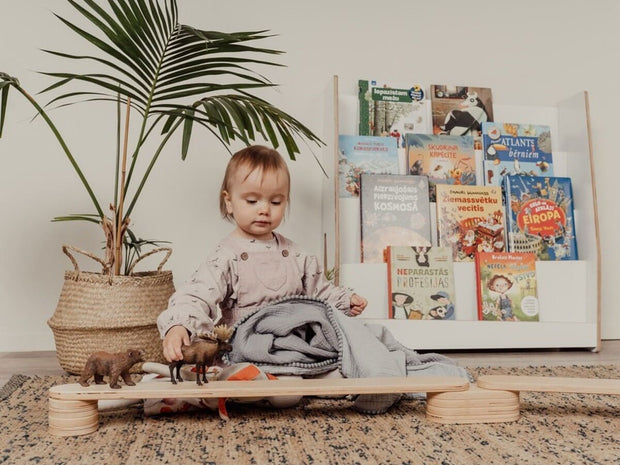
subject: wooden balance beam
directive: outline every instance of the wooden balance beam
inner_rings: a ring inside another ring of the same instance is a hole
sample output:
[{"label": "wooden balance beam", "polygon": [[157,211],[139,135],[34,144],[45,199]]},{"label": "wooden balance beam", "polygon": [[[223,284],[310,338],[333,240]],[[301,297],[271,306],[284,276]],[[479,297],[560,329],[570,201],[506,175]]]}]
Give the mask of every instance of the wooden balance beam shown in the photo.
[{"label": "wooden balance beam", "polygon": [[620,379],[603,379],[527,376],[495,375],[484,375],[478,378],[476,385],[471,385],[469,390],[458,392],[436,392],[427,394],[427,418],[432,421],[443,423],[481,423],[517,421],[520,415],[520,392],[524,391],[535,392],[553,392],[616,395],[620,395]]},{"label": "wooden balance beam", "polygon": [[189,381],[175,385],[164,382],[139,383],[135,386],[122,385],[122,389],[112,389],[107,384],[84,387],[78,384],[69,384],[54,386],[49,390],[49,433],[56,436],[77,436],[91,433],[97,430],[99,425],[98,400],[136,400],[152,398],[245,398],[295,395],[314,396],[360,394],[378,394],[423,392],[428,393],[462,391],[468,390],[469,383],[466,379],[458,377],[447,377],[419,376],[412,377],[355,378],[343,379],[294,379],[239,381],[212,381],[201,386]]}]

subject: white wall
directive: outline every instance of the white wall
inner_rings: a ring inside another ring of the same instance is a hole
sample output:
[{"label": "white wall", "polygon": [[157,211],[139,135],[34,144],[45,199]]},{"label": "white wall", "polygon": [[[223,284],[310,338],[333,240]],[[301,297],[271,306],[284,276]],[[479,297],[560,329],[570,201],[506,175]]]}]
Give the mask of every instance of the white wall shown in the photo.
[{"label": "white wall", "polygon": [[[263,45],[287,51],[279,60],[288,67],[265,71],[281,88],[264,95],[314,129],[321,137],[330,138],[326,109],[331,98],[328,90],[334,73],[340,76],[340,87],[353,86],[361,76],[385,81],[466,84],[492,87],[496,103],[549,106],[582,90],[589,90],[603,257],[602,268],[603,338],[620,338],[620,313],[615,307],[620,298],[620,250],[615,243],[619,220],[615,211],[620,160],[617,151],[617,110],[620,106],[618,53],[620,4],[614,0],[575,1],[563,0],[504,2],[493,0],[393,1],[386,4],[364,0],[299,2],[268,0],[257,2],[240,1],[180,0],[181,22],[205,29],[228,31],[268,29],[279,35]],[[64,242],[98,252],[102,237],[96,226],[76,223],[50,223],[52,216],[92,211],[89,200],[48,130],[40,120],[30,121],[34,111],[15,92],[9,102],[9,116],[0,145],[0,327],[0,351],[53,349],[53,337],[45,322],[53,313],[63,281],[63,271],[71,265],[59,248]],[[218,218],[217,193],[227,155],[213,138],[197,137],[187,161],[182,163],[174,145],[163,157],[132,219],[136,231],[145,238],[172,240],[175,252],[169,263],[177,282],[182,282],[230,226]],[[51,13],[72,14],[70,5],[61,0],[35,0],[4,4],[0,20],[0,70],[20,78],[22,85],[34,93],[50,82],[34,70],[64,70],[64,64],[38,50],[42,47],[68,51],[80,46]],[[75,153],[85,160],[84,167],[98,192],[110,191],[114,136],[111,109],[93,106],[62,109],[53,114]],[[307,149],[296,162],[292,162],[293,196],[291,215],[282,230],[312,252],[321,253],[320,214],[320,187],[323,175]]]}]

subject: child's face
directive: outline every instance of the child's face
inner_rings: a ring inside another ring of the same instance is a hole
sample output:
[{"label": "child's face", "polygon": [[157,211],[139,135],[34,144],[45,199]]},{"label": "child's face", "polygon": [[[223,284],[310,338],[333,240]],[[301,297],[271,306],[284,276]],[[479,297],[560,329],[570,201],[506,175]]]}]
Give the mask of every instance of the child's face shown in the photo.
[{"label": "child's face", "polygon": [[509,284],[506,280],[502,279],[498,279],[493,283],[492,290],[502,294],[506,292],[509,288]]},{"label": "child's face", "polygon": [[264,172],[258,168],[250,172],[249,168],[242,166],[233,174],[230,185],[232,186],[230,190],[223,193],[228,213],[232,214],[237,225],[237,232],[243,237],[265,240],[271,239],[273,231],[279,226],[283,219],[288,198],[288,182],[286,174],[282,170]]}]

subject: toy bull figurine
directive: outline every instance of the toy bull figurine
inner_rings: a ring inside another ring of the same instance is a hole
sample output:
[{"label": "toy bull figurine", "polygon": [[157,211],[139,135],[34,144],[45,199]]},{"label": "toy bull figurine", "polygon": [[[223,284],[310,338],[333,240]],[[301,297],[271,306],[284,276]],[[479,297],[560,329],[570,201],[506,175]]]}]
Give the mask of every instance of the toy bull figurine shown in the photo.
[{"label": "toy bull figurine", "polygon": [[[204,383],[208,383],[206,375],[207,367],[212,365],[218,355],[232,350],[232,346],[228,342],[233,333],[232,329],[225,325],[219,325],[214,328],[212,333],[202,336],[200,340],[193,342],[191,345],[182,347],[183,359],[178,361],[174,361],[169,365],[171,382],[177,385],[177,381],[182,382],[183,380],[180,374],[181,365],[194,363],[196,371],[196,381],[198,385],[202,385],[201,378]],[[173,373],[176,367],[176,379]]]}]

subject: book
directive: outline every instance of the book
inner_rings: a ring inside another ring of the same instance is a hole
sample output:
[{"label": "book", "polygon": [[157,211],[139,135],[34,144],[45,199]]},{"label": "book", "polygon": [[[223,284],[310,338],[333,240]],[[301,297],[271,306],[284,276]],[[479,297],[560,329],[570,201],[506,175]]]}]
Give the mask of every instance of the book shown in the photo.
[{"label": "book", "polygon": [[358,80],[359,90],[358,94],[359,104],[359,135],[390,136],[396,139],[400,148],[405,148],[404,133],[426,133],[430,132],[428,100],[422,86],[415,84],[399,86],[394,86],[372,80]]},{"label": "book", "polygon": [[476,185],[476,163],[473,140],[472,136],[459,136],[427,134],[406,134],[406,158],[408,162],[409,174],[420,175],[425,175],[429,177],[429,189],[431,202],[435,202],[435,184]]},{"label": "book", "polygon": [[351,135],[339,135],[339,158],[338,162],[339,176],[339,197],[359,197],[359,180],[361,173],[388,174],[399,174],[399,160],[396,139],[388,137],[360,136]]},{"label": "book", "polygon": [[542,176],[553,176],[552,148],[550,127],[546,125],[488,122],[482,122],[484,184],[501,186],[504,175],[511,174]]},{"label": "book", "polygon": [[442,247],[416,246],[388,246],[385,251],[388,274],[389,319],[422,319],[455,320],[455,302],[454,279],[452,252],[450,248]]},{"label": "book", "polygon": [[476,186],[436,184],[436,213],[438,237],[438,245],[452,248],[454,261],[473,261],[475,253],[479,251],[498,252],[505,250],[505,237],[504,210],[502,204],[502,194],[500,186]]},{"label": "book", "polygon": [[537,294],[536,261],[536,255],[532,253],[488,252],[481,252],[476,255],[475,263],[477,290],[478,320],[501,321],[539,321],[539,306]]},{"label": "book", "polygon": [[578,256],[574,217],[573,196],[571,179],[566,177],[546,177],[509,175],[504,177],[504,187],[506,199],[507,232],[508,240],[508,251],[515,252],[534,252],[539,260],[577,260]]},{"label": "book", "polygon": [[420,245],[431,246],[430,219],[430,204],[428,194],[428,178],[424,176],[400,175],[380,175],[362,173],[360,186],[361,262],[383,263],[383,251],[389,245]]},{"label": "book", "polygon": [[454,86],[433,84],[430,89],[430,96],[432,112],[432,133],[437,134],[464,135],[472,135],[476,144],[476,149],[482,149],[481,124],[487,121],[493,121],[493,110],[492,93],[491,88],[466,86]]}]

